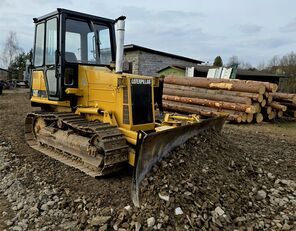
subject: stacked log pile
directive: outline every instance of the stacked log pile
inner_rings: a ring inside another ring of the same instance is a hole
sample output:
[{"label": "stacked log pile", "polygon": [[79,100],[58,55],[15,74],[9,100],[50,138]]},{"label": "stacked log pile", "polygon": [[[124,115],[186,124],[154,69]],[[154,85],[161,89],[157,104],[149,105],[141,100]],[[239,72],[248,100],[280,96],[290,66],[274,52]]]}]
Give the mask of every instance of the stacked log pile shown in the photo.
[{"label": "stacked log pile", "polygon": [[[164,81],[163,106],[167,110],[196,114],[206,117],[219,116],[227,116],[229,121],[233,121],[238,123],[245,122],[249,123],[254,122],[260,123],[264,120],[270,120],[278,117],[282,117],[285,113],[290,115],[295,114],[296,106],[294,109],[291,105],[295,105],[296,95],[292,96],[289,94],[282,94],[276,93],[278,86],[268,82],[264,82],[241,80],[214,79],[194,77],[195,78],[167,76]],[[289,105],[289,110],[287,109]]]},{"label": "stacked log pile", "polygon": [[270,94],[273,98],[272,106],[275,107],[282,108],[283,113],[282,117],[283,115],[290,116],[296,118],[296,94],[294,94],[275,92],[277,93],[272,93]]}]

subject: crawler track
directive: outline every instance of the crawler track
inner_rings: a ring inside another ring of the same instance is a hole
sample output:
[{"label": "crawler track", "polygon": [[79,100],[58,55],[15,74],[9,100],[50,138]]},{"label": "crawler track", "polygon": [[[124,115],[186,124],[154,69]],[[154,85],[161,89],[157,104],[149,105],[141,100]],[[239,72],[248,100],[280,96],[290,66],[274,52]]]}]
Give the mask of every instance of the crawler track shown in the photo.
[{"label": "crawler track", "polygon": [[128,147],[125,138],[117,127],[109,124],[91,121],[86,120],[82,117],[73,113],[45,112],[34,112],[27,115],[25,122],[25,139],[29,146],[63,163],[78,169],[91,176],[96,177],[109,174],[118,171],[124,167],[128,160]]}]

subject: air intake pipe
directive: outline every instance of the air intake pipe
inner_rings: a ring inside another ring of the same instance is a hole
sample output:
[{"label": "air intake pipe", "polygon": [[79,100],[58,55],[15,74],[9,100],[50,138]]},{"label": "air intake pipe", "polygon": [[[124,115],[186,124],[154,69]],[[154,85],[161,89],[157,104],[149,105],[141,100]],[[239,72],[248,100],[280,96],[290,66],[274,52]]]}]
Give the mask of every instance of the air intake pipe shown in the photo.
[{"label": "air intake pipe", "polygon": [[116,31],[116,57],[115,72],[118,73],[122,73],[123,71],[123,63],[124,43],[125,25],[125,21],[123,21],[127,18],[125,16],[121,16],[115,21]]}]

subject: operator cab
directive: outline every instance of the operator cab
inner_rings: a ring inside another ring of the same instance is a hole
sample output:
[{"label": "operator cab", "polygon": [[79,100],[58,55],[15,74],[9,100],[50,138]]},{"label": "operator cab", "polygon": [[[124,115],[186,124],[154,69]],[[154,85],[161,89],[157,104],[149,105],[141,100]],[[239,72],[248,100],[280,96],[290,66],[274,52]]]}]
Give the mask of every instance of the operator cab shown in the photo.
[{"label": "operator cab", "polygon": [[64,89],[68,88],[77,87],[78,83],[78,65],[110,66],[111,62],[115,62],[115,43],[114,20],[99,17],[63,9],[56,9],[58,10],[42,17],[33,19],[36,26],[35,33],[34,47],[32,65],[32,72],[37,71],[42,71],[45,81],[46,88],[49,100],[58,101],[68,99]]}]

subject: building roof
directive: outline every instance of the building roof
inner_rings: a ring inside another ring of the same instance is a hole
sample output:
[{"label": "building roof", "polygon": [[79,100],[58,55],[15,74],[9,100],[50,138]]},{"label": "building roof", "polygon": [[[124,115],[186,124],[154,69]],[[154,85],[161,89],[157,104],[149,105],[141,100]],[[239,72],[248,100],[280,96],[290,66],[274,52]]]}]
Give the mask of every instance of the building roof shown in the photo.
[{"label": "building roof", "polygon": [[186,70],[186,67],[184,66],[174,65],[170,65],[172,66],[168,66],[156,72],[159,73],[170,68],[181,70]]},{"label": "building roof", "polygon": [[[267,78],[269,77],[284,78],[288,76],[276,74],[259,71],[254,70],[256,71],[238,69],[236,74],[238,75],[249,76],[256,76],[265,77]],[[214,66],[204,65],[196,65],[194,67],[196,71],[203,72],[207,73],[209,69],[214,68],[215,68]],[[185,70],[186,68],[185,66],[171,65],[173,66],[168,66],[158,71],[158,73],[169,68],[176,68]]]},{"label": "building roof", "polygon": [[133,44],[127,44],[129,45],[125,45],[124,48],[125,51],[133,51],[138,50],[154,54],[156,54],[169,57],[178,59],[199,64],[203,63],[203,61],[198,60],[186,57],[173,54],[165,52],[152,49],[145,47],[140,46]]},{"label": "building roof", "polygon": [[11,72],[6,69],[0,68],[1,71]]}]

